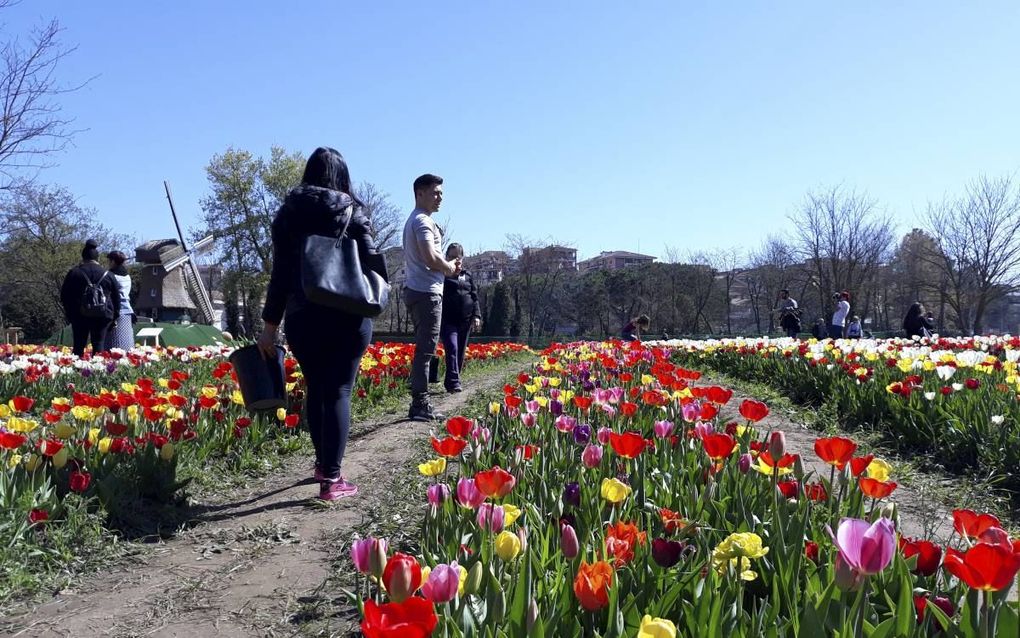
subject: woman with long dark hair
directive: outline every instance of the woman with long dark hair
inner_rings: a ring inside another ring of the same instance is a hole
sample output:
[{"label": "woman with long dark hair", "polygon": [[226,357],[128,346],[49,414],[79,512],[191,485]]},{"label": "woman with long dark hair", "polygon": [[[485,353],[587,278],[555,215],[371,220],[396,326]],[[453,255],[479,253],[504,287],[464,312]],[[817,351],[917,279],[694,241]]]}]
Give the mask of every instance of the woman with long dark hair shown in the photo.
[{"label": "woman with long dark hair", "polygon": [[934,330],[934,325],[932,321],[926,317],[923,304],[919,302],[914,302],[908,309],[903,321],[903,328],[908,338],[919,337],[930,337]]},{"label": "woman with long dark hair", "polygon": [[120,304],[120,297],[118,287],[108,271],[99,264],[99,254],[98,245],[94,240],[88,239],[81,252],[82,262],[67,273],[61,287],[61,301],[65,315],[72,328],[73,340],[73,353],[79,357],[83,356],[86,347],[91,340],[93,354],[103,351],[106,345],[106,333],[115,317]]},{"label": "woman with long dark hair", "polygon": [[134,312],[130,302],[131,279],[125,265],[127,259],[125,254],[120,251],[113,251],[107,254],[109,276],[113,278],[119,293],[120,302],[115,311],[114,321],[106,335],[106,350],[115,348],[126,350],[133,348],[134,344],[134,334],[133,330]]},{"label": "woman with long dark hair", "polygon": [[257,344],[266,355],[274,357],[278,326],[286,313],[285,330],[286,338],[306,380],[305,416],[316,453],[315,477],[320,483],[319,499],[332,500],[356,494],[358,489],[341,474],[341,466],[349,434],[351,394],[364,352],[371,339],[373,323],[371,319],[312,303],[304,296],[300,272],[301,247],[305,238],[311,235],[336,237],[350,219],[347,234],[356,241],[362,266],[386,277],[385,264],[375,245],[370,221],[363,211],[363,204],[354,196],[347,164],[336,149],[319,147],[308,159],[301,184],[290,192],[272,224],[273,266],[262,317],[265,326]]}]

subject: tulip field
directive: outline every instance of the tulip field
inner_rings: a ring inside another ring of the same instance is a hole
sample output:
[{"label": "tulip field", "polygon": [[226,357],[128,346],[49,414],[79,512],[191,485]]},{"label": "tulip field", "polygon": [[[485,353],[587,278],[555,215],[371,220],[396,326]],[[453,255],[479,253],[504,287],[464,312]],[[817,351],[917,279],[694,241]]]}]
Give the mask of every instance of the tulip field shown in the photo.
[{"label": "tulip field", "polygon": [[[30,586],[32,574],[43,567],[63,573],[86,549],[79,526],[86,517],[96,524],[122,530],[143,506],[174,506],[189,480],[196,478],[216,484],[211,472],[245,472],[261,467],[268,470],[268,459],[300,448],[299,429],[304,380],[294,359],[286,358],[288,405],[272,415],[247,413],[228,357],[231,347],[155,348],[144,347],[79,359],[61,348],[32,346],[0,347],[0,601]],[[354,407],[361,412],[389,397],[403,396],[413,350],[413,345],[376,343],[363,356]],[[466,357],[476,362],[505,359],[528,349],[516,344],[471,344]]]},{"label": "tulip field", "polygon": [[[437,427],[430,440],[434,456],[417,467],[429,484],[420,496],[425,515],[413,548],[390,547],[387,539],[370,537],[354,540],[350,557],[358,578],[349,596],[361,613],[361,630],[366,637],[677,637],[961,637],[1020,636],[1017,602],[1009,594],[1020,570],[1020,543],[994,515],[961,509],[952,512],[954,535],[947,545],[899,534],[899,512],[888,500],[898,487],[890,465],[844,437],[817,438],[812,452],[829,471],[807,472],[804,460],[787,449],[785,434],[762,426],[769,406],[750,399],[738,403],[739,420],[723,419],[722,408],[734,401],[732,390],[705,382],[694,364],[704,356],[730,360],[733,368],[761,366],[771,377],[789,373],[840,393],[840,401],[879,404],[900,428],[934,427],[936,415],[970,438],[968,431],[1014,424],[1017,381],[1011,341],[982,347],[872,342],[847,345],[764,341],[660,344],[582,343],[551,347],[482,413],[456,416]],[[950,394],[940,392],[933,379],[951,382],[947,367],[954,369]]]},{"label": "tulip field", "polygon": [[988,477],[1015,495],[1020,495],[1020,373],[1020,338],[995,336],[959,338],[813,341],[754,339],[727,339],[715,341],[674,341],[669,344],[680,353],[676,359],[687,365],[710,368],[739,378],[766,383],[795,401],[816,406],[828,405],[845,426],[875,429],[900,448],[914,454],[927,455],[951,471]]}]

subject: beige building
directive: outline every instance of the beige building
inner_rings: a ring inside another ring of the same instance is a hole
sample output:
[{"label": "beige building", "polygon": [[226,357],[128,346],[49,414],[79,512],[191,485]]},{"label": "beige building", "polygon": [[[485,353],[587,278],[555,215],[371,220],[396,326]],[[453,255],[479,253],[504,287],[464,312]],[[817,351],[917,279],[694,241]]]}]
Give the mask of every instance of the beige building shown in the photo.
[{"label": "beige building", "polygon": [[585,272],[600,270],[616,270],[630,266],[651,263],[655,261],[656,257],[625,251],[605,251],[596,256],[578,263],[578,269]]}]

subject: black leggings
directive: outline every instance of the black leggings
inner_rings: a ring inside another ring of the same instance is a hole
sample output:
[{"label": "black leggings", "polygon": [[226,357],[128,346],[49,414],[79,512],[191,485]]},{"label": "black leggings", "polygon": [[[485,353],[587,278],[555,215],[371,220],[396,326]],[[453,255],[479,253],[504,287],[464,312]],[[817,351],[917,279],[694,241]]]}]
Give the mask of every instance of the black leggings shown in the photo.
[{"label": "black leggings", "polygon": [[348,438],[351,419],[351,394],[360,366],[361,358],[371,339],[373,322],[369,319],[326,309],[306,308],[287,315],[285,324],[287,340],[306,380],[305,417],[316,453],[317,466],[326,478],[338,478]]},{"label": "black leggings", "polygon": [[84,354],[87,343],[91,340],[94,355],[105,350],[106,334],[112,320],[104,318],[76,318],[71,322],[73,341],[73,353],[80,357]]}]

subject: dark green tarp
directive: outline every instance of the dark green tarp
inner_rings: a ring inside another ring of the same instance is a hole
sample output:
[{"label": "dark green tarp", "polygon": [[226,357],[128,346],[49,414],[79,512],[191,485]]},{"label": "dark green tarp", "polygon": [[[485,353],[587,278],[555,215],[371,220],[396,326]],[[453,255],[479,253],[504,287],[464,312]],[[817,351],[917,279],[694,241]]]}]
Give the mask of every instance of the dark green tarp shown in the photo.
[{"label": "dark green tarp", "polygon": [[[136,343],[140,343],[141,339],[137,335],[138,331],[144,328],[157,328],[163,330],[159,335],[159,345],[179,347],[212,345],[219,344],[230,344],[221,331],[212,326],[198,324],[160,323],[145,323],[139,322],[134,325],[134,331],[136,335]],[[50,345],[64,345],[69,347],[73,345],[71,327],[68,325],[53,335],[45,344]],[[144,341],[151,345],[154,341],[150,338]]]}]

